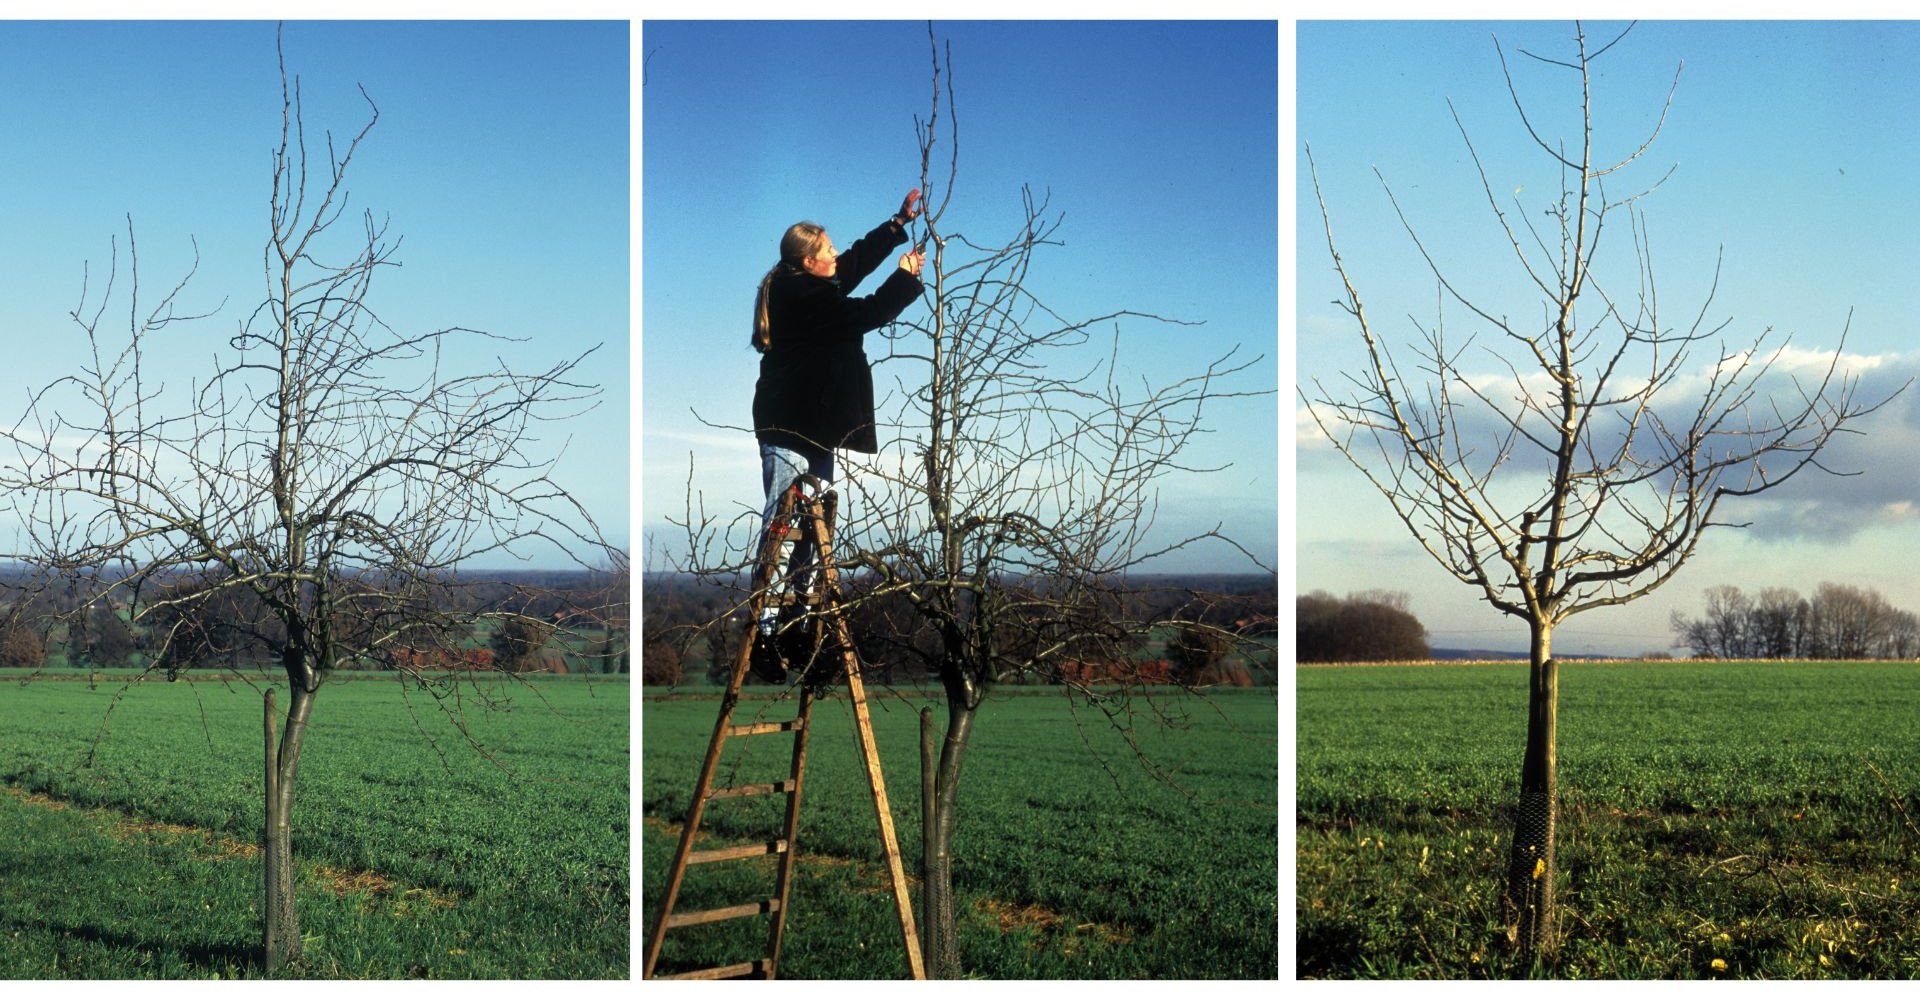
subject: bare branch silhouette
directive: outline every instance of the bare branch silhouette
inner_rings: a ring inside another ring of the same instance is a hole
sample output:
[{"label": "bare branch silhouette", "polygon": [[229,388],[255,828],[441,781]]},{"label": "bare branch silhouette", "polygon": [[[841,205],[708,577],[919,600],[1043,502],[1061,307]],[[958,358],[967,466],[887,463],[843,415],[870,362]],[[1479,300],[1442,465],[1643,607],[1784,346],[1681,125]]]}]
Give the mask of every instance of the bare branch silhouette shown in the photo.
[{"label": "bare branch silhouette", "polygon": [[[1443,309],[1411,339],[1391,341],[1371,317],[1342,257],[1310,145],[1306,150],[1329,256],[1344,293],[1338,305],[1353,319],[1367,364],[1332,389],[1319,379],[1298,391],[1321,433],[1384,497],[1408,532],[1441,567],[1495,608],[1528,624],[1531,655],[1529,728],[1506,897],[1508,930],[1525,958],[1553,950],[1557,676],[1552,651],[1552,630],[1573,615],[1642,598],[1672,579],[1712,527],[1729,526],[1721,502],[1766,493],[1819,462],[1831,441],[1887,402],[1858,397],[1859,377],[1840,367],[1850,316],[1825,367],[1808,381],[1775,372],[1787,342],[1771,343],[1771,329],[1739,342],[1728,342],[1731,321],[1708,321],[1720,267],[1698,312],[1677,327],[1661,314],[1651,247],[1639,201],[1647,192],[1609,203],[1599,179],[1637,161],[1661,130],[1610,167],[1598,168],[1593,150],[1591,64],[1614,43],[1591,53],[1577,24],[1572,61],[1542,60],[1577,72],[1581,106],[1577,153],[1568,153],[1543,139],[1521,102],[1496,38],[1495,47],[1514,106],[1536,145],[1563,169],[1561,191],[1543,213],[1523,213],[1527,239],[1513,228],[1457,110],[1453,115],[1508,249],[1540,298],[1540,320],[1470,296],[1454,281],[1388,187],[1388,200],[1434,279],[1440,307],[1457,304],[1499,337],[1450,340]],[[1607,222],[1625,212],[1635,268],[1602,281],[1592,272]],[[1544,234],[1533,228],[1539,214],[1558,224]]]},{"label": "bare branch silhouette", "polygon": [[[1184,676],[1166,660],[1143,657],[1151,636],[1187,631],[1195,666],[1214,648],[1197,638],[1212,637],[1251,658],[1273,652],[1272,623],[1217,595],[1157,596],[1139,577],[1147,563],[1206,541],[1223,542],[1247,559],[1246,571],[1272,576],[1273,564],[1232,543],[1222,526],[1164,541],[1156,526],[1163,487],[1174,474],[1206,472],[1188,459],[1209,407],[1229,399],[1271,394],[1272,388],[1247,387],[1262,359],[1233,349],[1182,374],[1123,375],[1120,330],[1195,323],[1125,308],[1078,320],[1051,307],[1029,276],[1038,256],[1059,245],[1063,221],[1044,190],[1021,189],[1019,217],[998,240],[958,230],[949,214],[960,152],[950,55],[930,28],[932,111],[914,127],[922,173],[925,313],[913,311],[884,331],[884,362],[895,362],[894,413],[880,422],[878,453],[844,456],[835,484],[843,499],[836,540],[862,653],[883,679],[912,665],[938,679],[947,707],[926,892],[933,904],[928,965],[936,977],[958,974],[950,847],[961,772],[976,714],[994,685],[1015,682],[1050,683],[1126,736],[1135,756],[1153,768],[1132,730],[1143,717],[1177,727],[1186,717],[1179,704],[1212,679],[1198,668]],[[758,517],[745,512],[726,525],[689,492],[680,568],[724,583],[740,582]],[[704,630],[737,615],[749,599],[743,595]]]},{"label": "bare branch silhouette", "polygon": [[[225,341],[207,376],[188,385],[164,385],[153,377],[153,360],[202,352],[188,331],[211,313],[181,306],[193,268],[152,306],[143,301],[131,220],[124,269],[114,246],[103,288],[95,292],[88,274],[72,317],[90,353],[77,373],[33,393],[22,417],[0,435],[0,475],[27,534],[23,559],[51,574],[87,582],[81,605],[122,603],[162,638],[154,667],[174,673],[170,657],[264,645],[283,669],[288,691],[267,815],[268,967],[300,957],[289,834],[298,763],[317,695],[333,672],[351,668],[387,668],[404,691],[425,689],[459,722],[462,680],[484,705],[496,697],[458,657],[421,657],[420,653],[457,653],[479,618],[514,619],[514,606],[476,614],[464,601],[477,561],[516,565],[534,543],[552,548],[581,566],[624,576],[624,556],[607,545],[590,515],[551,475],[556,456],[542,429],[594,406],[600,391],[582,375],[587,355],[548,360],[533,372],[514,367],[497,353],[507,340],[461,326],[402,333],[383,321],[372,293],[377,276],[398,264],[399,239],[372,211],[349,211],[348,170],[380,115],[366,91],[366,123],[343,143],[309,151],[297,77],[290,78],[281,59],[282,129],[274,156],[262,299]],[[107,310],[123,282],[127,329],[114,332]],[[624,583],[601,612],[607,634],[624,611]]]}]

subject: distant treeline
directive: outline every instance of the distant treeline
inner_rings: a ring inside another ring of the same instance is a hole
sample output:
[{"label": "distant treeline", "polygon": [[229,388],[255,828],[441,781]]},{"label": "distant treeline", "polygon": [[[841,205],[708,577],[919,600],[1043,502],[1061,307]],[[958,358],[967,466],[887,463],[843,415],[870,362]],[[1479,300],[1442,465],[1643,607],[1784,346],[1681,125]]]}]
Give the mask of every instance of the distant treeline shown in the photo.
[{"label": "distant treeline", "polygon": [[[279,666],[286,632],[255,593],[244,586],[213,590],[218,575],[184,575],[146,581],[137,597],[129,587],[106,588],[89,572],[57,575],[18,565],[0,565],[0,666],[15,668],[150,668],[166,670],[170,681],[185,669],[267,669]],[[335,632],[346,646],[375,648],[388,658],[414,667],[462,664],[524,672],[626,672],[631,664],[626,637],[626,579],[598,573],[537,571],[476,572],[439,592],[431,610],[411,611],[417,625],[384,640],[386,624],[376,614],[377,600],[346,591]],[[476,614],[508,613],[490,632],[465,626]],[[426,626],[444,620],[442,630]]]},{"label": "distant treeline", "polygon": [[[1116,678],[1132,681],[1209,685],[1272,685],[1279,674],[1275,655],[1278,595],[1274,578],[1268,576],[1191,574],[1135,576],[1102,597],[1099,612],[1118,632],[1097,642],[1070,644],[1043,658],[1035,628],[1019,619],[1007,619],[996,628],[997,645],[1005,663],[1000,682],[1048,682]],[[654,573],[642,576],[642,679],[648,685],[668,686],[700,680],[723,682],[734,667],[747,597],[745,582],[717,583],[682,574]],[[917,612],[904,594],[868,595],[871,579],[852,573],[841,580],[850,633],[869,678],[888,684],[921,684],[938,679],[940,643],[935,627]],[[1204,626],[1196,629],[1161,630],[1139,637],[1119,625],[1184,619]],[[1045,580],[1025,578],[1004,582],[1005,589],[1045,592]],[[1246,651],[1233,650],[1229,635],[1249,640]]]},{"label": "distant treeline", "polygon": [[1809,599],[1789,588],[1766,588],[1751,596],[1731,584],[1704,589],[1705,616],[1693,620],[1676,610],[1670,617],[1677,645],[1689,649],[1695,658],[1833,660],[1920,658],[1920,616],[1891,606],[1876,590],[1823,582]]},{"label": "distant treeline", "polygon": [[1409,601],[1405,592],[1373,590],[1352,593],[1341,600],[1322,590],[1297,597],[1296,660],[1301,663],[1416,661],[1430,658],[1426,629],[1408,609]]}]

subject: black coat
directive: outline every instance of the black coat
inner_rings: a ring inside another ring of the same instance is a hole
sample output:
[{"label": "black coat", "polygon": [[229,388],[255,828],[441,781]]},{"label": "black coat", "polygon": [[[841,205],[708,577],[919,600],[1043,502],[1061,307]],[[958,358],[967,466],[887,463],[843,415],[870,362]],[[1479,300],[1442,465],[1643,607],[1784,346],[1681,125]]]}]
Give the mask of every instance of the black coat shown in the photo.
[{"label": "black coat", "polygon": [[761,359],[752,410],[755,433],[760,442],[813,454],[836,448],[865,453],[877,452],[872,378],[862,336],[895,319],[922,291],[918,278],[897,267],[873,295],[855,298],[845,294],[887,259],[889,251],[907,240],[903,228],[890,220],[839,253],[836,278],[826,279],[781,266],[768,288],[769,346]]}]

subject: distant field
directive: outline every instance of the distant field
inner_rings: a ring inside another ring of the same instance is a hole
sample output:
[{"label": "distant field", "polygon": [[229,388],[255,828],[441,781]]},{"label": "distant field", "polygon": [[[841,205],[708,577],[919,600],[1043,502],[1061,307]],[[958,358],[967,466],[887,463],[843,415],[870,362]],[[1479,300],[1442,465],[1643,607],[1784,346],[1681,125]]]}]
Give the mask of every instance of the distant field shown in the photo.
[{"label": "distant field", "polygon": [[[1709,978],[1920,977],[1920,666],[1909,664],[1562,663],[1559,720],[1561,954],[1552,974],[1587,978]],[[1296,944],[1302,977],[1488,977],[1506,974],[1498,907],[1524,738],[1527,680],[1523,666],[1302,667],[1297,674]]]},{"label": "distant field", "polygon": [[[488,713],[469,694],[461,708],[473,736],[498,762],[484,760],[425,694],[387,682],[338,682],[321,690],[302,760],[294,821],[305,966],[293,975],[320,978],[626,978],[629,972],[629,688],[625,683],[560,676],[512,690],[512,709]],[[108,718],[119,684],[0,680],[0,978],[196,978],[258,975],[262,711],[260,696],[245,684],[149,682],[126,691]]]},{"label": "distant field", "polygon": [[[1078,724],[1057,692],[993,698],[981,711],[959,788],[962,804],[954,845],[961,961],[974,976],[994,978],[1275,978],[1278,974],[1277,704],[1272,690],[1221,693],[1212,705],[1159,693],[1156,699],[1187,717],[1185,730],[1162,731],[1140,720],[1135,736],[1154,761],[1175,771],[1176,789],[1149,776],[1099,712],[1081,706]],[[907,974],[897,926],[891,918],[873,812],[855,756],[851,717],[843,698],[817,704],[802,803],[801,856],[782,960],[782,978],[892,979]],[[711,699],[654,699],[642,707],[643,870],[642,937],[651,922],[718,706]],[[918,701],[874,700],[874,720],[894,812],[910,874],[920,858]],[[767,920],[755,917],[669,934],[663,970],[747,961],[763,954]],[[767,897],[772,874],[734,865],[705,865],[690,870],[682,908],[728,906]],[[722,770],[746,784],[784,776],[792,741],[769,736],[728,741]],[[780,798],[746,798],[716,803],[703,827],[731,843],[776,830]],[[735,721],[791,717],[792,704],[748,698]]]}]

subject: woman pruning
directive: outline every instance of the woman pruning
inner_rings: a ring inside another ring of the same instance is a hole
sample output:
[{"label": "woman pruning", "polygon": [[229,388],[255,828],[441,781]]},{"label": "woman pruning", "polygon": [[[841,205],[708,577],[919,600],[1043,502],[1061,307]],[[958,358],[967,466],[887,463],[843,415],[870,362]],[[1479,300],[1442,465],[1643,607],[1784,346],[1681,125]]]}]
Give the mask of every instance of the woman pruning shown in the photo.
[{"label": "woman pruning", "polygon": [[[782,492],[801,474],[810,474],[829,486],[835,474],[834,450],[877,453],[871,369],[863,347],[864,335],[894,320],[921,292],[922,251],[909,251],[875,292],[859,298],[847,294],[882,263],[890,250],[906,241],[906,226],[919,214],[919,189],[910,191],[896,214],[841,252],[820,225],[803,221],[788,228],[780,243],[780,261],[763,277],[756,297],[751,344],[762,355],[751,413],[761,456],[764,492],[763,532],[771,526]],[[785,680],[772,640],[778,609],[768,602],[757,626],[752,662],[755,673],[771,681]],[[789,579],[813,558],[804,545],[793,552],[786,568]],[[804,592],[804,582],[794,581],[793,592]]]}]

